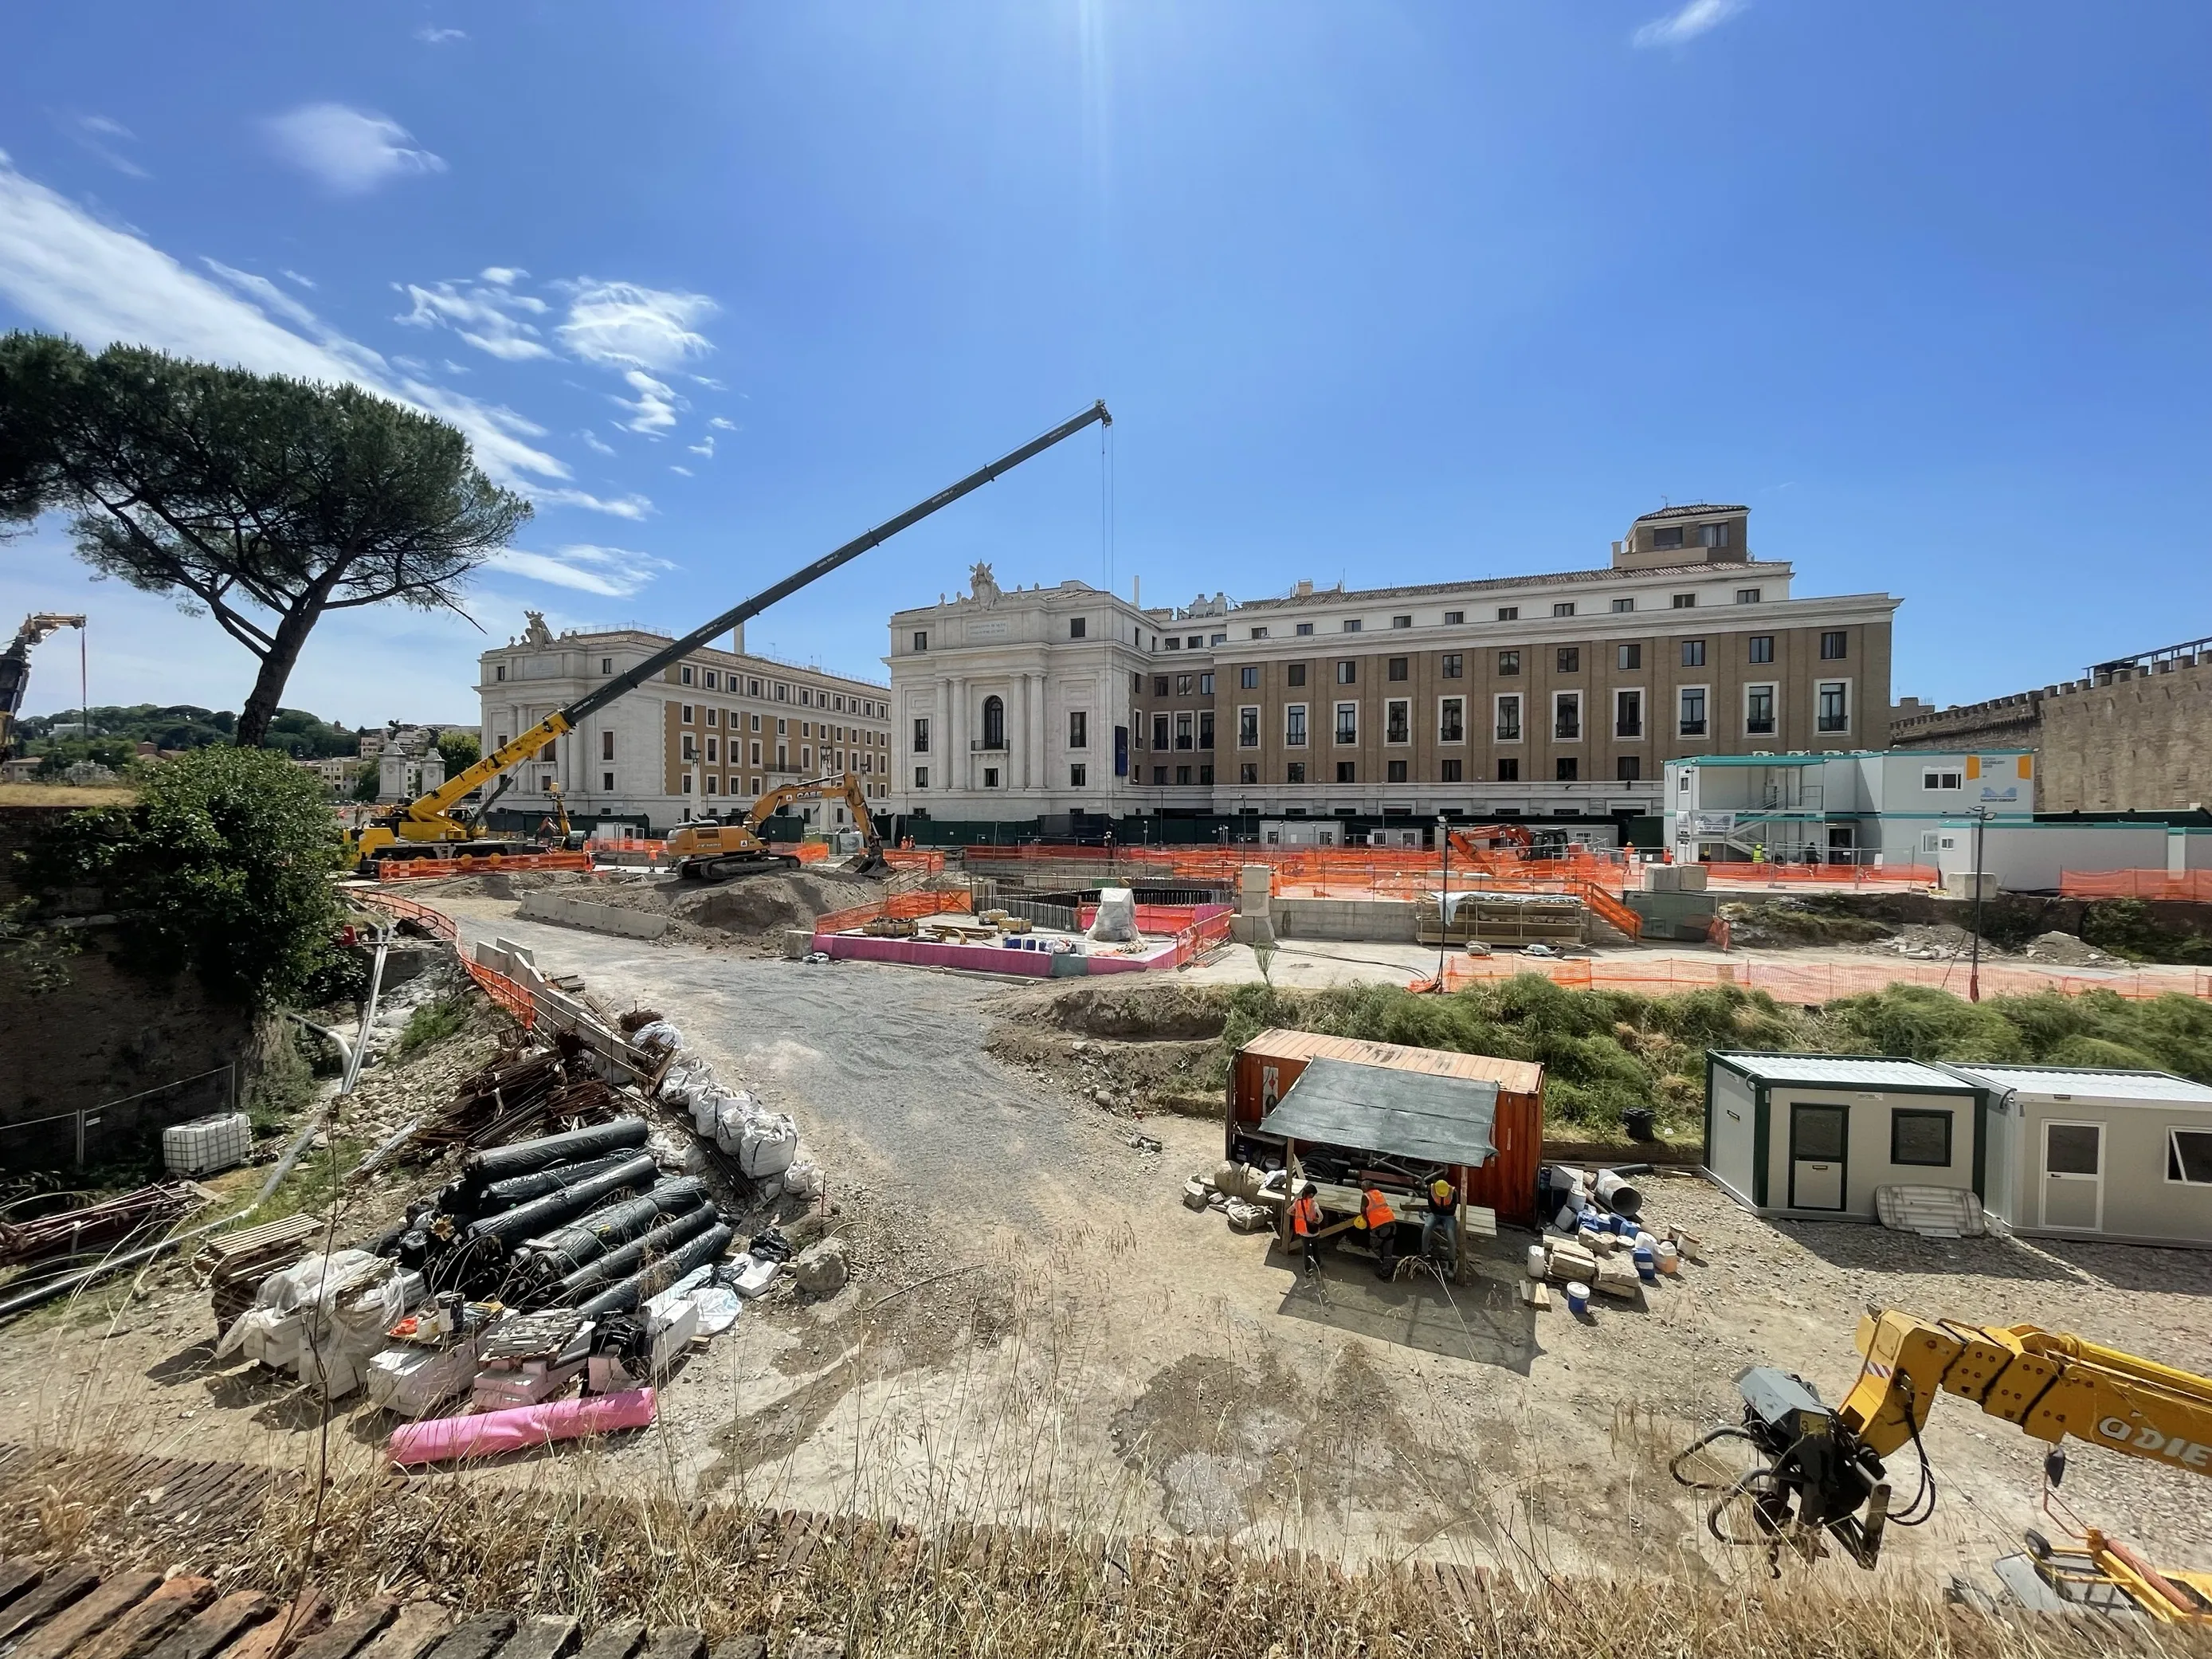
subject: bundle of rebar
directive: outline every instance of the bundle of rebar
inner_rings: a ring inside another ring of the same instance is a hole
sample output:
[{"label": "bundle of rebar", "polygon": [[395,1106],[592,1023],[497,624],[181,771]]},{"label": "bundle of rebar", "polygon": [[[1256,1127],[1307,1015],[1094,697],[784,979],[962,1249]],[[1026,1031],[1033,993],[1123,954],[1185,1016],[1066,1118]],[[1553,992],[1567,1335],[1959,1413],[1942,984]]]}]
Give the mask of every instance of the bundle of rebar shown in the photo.
[{"label": "bundle of rebar", "polygon": [[625,1098],[594,1074],[592,1057],[572,1039],[559,1048],[508,1050],[460,1084],[453,1102],[415,1132],[416,1142],[434,1148],[458,1145],[486,1149],[558,1127],[602,1122],[619,1114]]},{"label": "bundle of rebar", "polygon": [[106,1200],[54,1212],[15,1222],[0,1222],[0,1263],[16,1263],[64,1255],[75,1255],[106,1246],[139,1232],[164,1225],[200,1200],[201,1194],[186,1183],[152,1185]]}]

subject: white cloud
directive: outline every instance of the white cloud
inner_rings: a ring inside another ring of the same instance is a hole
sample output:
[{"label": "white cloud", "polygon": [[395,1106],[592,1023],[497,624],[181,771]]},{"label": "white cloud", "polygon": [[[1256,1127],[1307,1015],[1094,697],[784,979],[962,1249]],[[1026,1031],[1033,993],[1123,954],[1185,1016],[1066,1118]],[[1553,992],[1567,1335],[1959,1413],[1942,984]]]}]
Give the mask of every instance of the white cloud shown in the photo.
[{"label": "white cloud", "polygon": [[465,31],[453,27],[441,27],[427,25],[416,31],[414,38],[425,44],[434,46],[465,40],[469,38]]},{"label": "white cloud", "polygon": [[582,544],[561,546],[549,554],[510,548],[502,550],[489,561],[493,568],[531,580],[609,597],[625,597],[636,592],[661,571],[674,568],[667,561],[623,549]]},{"label": "white cloud", "polygon": [[680,465],[671,464],[668,470],[685,477],[691,477],[696,476],[692,470]]},{"label": "white cloud", "polygon": [[545,302],[531,296],[512,295],[499,288],[459,288],[451,283],[439,283],[428,287],[414,284],[396,285],[412,300],[412,309],[394,319],[404,325],[420,327],[450,326],[464,341],[504,362],[553,357],[556,354],[539,339],[538,329],[513,313],[516,312],[543,313]]},{"label": "white cloud", "polygon": [[318,287],[313,280],[300,273],[284,267],[279,273],[300,287],[311,290]]},{"label": "white cloud", "polygon": [[[514,267],[491,266],[484,269],[478,274],[481,281],[501,288],[511,288],[517,282],[528,274],[526,270]],[[538,308],[544,309],[543,304],[539,301]]]},{"label": "white cloud", "polygon": [[117,171],[134,179],[150,178],[148,171],[120,151],[116,141],[135,142],[135,134],[120,122],[95,112],[70,117],[62,122],[63,130],[80,146]]},{"label": "white cloud", "polygon": [[633,521],[641,521],[654,511],[651,500],[637,494],[605,499],[583,490],[571,488],[532,489],[532,496],[540,505],[570,506]]},{"label": "white cloud", "polygon": [[1742,9],[1747,0],[1688,0],[1679,10],[1666,17],[1654,20],[1638,29],[1632,38],[1634,45],[1640,48],[1682,45],[1708,32]]},{"label": "white cloud", "polygon": [[699,443],[686,447],[689,453],[706,458],[712,458],[715,452],[715,440],[710,433],[702,437]]},{"label": "white cloud", "polygon": [[211,258],[204,258],[203,264],[226,283],[265,309],[310,330],[319,327],[319,318],[307,307],[261,276],[237,270]]},{"label": "white cloud", "polygon": [[0,152],[0,293],[35,325],[70,334],[95,349],[114,342],[141,343],[183,356],[327,383],[350,383],[437,415],[458,426],[471,441],[478,464],[501,483],[520,487],[526,477],[561,480],[569,477],[568,466],[528,441],[543,431],[517,413],[424,383],[296,306],[283,313],[300,330],[287,327],[256,301],[276,290],[264,280],[237,272],[244,294],[191,271],[137,235],[101,222],[76,204],[22,175]]},{"label": "white cloud", "polygon": [[631,418],[622,424],[635,433],[655,437],[675,426],[678,411],[689,406],[669,386],[635,368],[625,373],[623,379],[639,396],[633,401],[612,395],[611,401],[631,412]]},{"label": "white cloud", "polygon": [[734,422],[724,417],[717,416],[710,418],[708,422],[708,427],[726,431],[736,431],[737,428]]},{"label": "white cloud", "polygon": [[414,147],[410,133],[387,118],[336,103],[307,105],[267,120],[264,125],[280,155],[338,194],[361,194],[397,178],[444,172],[447,164],[435,154]]},{"label": "white cloud", "polygon": [[599,438],[591,428],[583,428],[579,434],[588,447],[596,453],[603,455],[612,456],[617,453],[613,447]]},{"label": "white cloud", "polygon": [[714,301],[703,295],[656,290],[630,283],[585,280],[574,283],[567,320],[556,331],[560,338],[578,357],[603,365],[668,371],[713,349],[712,343],[694,329],[718,311]]}]

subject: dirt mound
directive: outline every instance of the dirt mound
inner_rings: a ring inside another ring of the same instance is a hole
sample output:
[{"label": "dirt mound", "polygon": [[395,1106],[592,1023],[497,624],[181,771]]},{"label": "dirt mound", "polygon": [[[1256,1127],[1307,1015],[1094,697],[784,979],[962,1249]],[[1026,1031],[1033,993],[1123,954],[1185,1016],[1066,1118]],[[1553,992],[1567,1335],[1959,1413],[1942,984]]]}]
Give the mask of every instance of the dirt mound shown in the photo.
[{"label": "dirt mound", "polygon": [[1885,938],[1893,931],[1888,924],[1869,917],[1830,914],[1814,909],[1790,899],[1757,902],[1729,902],[1720,905],[1719,913],[1730,925],[1732,942],[1743,946],[1776,948],[1869,942]]},{"label": "dirt mound", "polygon": [[1191,1041],[1219,1037],[1224,1027],[1228,1012],[1225,997],[1214,988],[1152,981],[1134,975],[1075,981],[1063,988],[1025,990],[1006,998],[996,1011],[1007,1019],[1050,1025],[1088,1036],[1127,1041]]},{"label": "dirt mound", "polygon": [[2074,967],[2115,967],[2124,965],[2121,960],[2100,951],[2074,935],[2054,930],[2035,938],[2026,945],[2021,953],[2025,959],[2037,963]]},{"label": "dirt mound", "polygon": [[[1917,960],[1948,960],[1966,958],[1972,951],[1973,937],[1967,930],[1949,923],[1911,924],[1870,949]],[[1985,938],[1982,941],[1980,955],[1985,959],[2007,954]]]},{"label": "dirt mound", "polygon": [[667,896],[667,908],[680,921],[726,933],[757,939],[781,928],[809,925],[823,914],[872,902],[882,889],[868,880],[816,873],[761,873],[710,886],[690,884]]},{"label": "dirt mound", "polygon": [[424,896],[480,897],[513,901],[523,892],[583,882],[590,878],[582,872],[559,871],[502,871],[414,881],[398,890],[404,894],[419,889]]}]

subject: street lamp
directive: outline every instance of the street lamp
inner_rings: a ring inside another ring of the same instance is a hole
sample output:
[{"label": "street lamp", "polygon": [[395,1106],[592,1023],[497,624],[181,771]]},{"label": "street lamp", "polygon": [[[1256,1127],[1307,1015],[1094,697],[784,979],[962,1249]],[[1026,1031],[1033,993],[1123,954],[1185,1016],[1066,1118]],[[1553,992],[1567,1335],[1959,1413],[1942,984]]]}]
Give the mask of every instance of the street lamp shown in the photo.
[{"label": "street lamp", "polygon": [[1978,1003],[1978,966],[1981,942],[1983,893],[1984,884],[1983,867],[1984,832],[1990,810],[1984,805],[1976,806],[1973,841],[1972,872],[1973,892],[1971,923],[1969,1001]]},{"label": "street lamp", "polygon": [[1437,817],[1438,836],[1443,854],[1443,888],[1439,902],[1439,957],[1437,978],[1438,991],[1443,990],[1450,910],[1449,906],[1449,866],[1450,846],[1448,816],[1440,811]]}]

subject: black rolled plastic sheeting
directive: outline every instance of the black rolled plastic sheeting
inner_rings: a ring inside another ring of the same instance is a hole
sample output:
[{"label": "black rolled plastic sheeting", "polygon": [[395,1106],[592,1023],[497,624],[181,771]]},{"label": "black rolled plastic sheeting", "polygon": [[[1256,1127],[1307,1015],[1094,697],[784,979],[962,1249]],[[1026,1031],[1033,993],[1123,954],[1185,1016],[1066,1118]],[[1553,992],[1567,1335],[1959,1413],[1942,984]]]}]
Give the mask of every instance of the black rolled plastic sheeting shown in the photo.
[{"label": "black rolled plastic sheeting", "polygon": [[572,1164],[644,1146],[648,1127],[644,1119],[630,1116],[568,1132],[478,1152],[464,1162],[462,1181],[471,1186],[482,1186],[516,1176],[534,1174],[562,1164]]},{"label": "black rolled plastic sheeting", "polygon": [[664,1218],[696,1209],[708,1200],[704,1182],[695,1177],[674,1177],[662,1181],[647,1193],[594,1211],[556,1231],[528,1239],[517,1253],[516,1267],[523,1276],[541,1280],[559,1279],[650,1230]]},{"label": "black rolled plastic sheeting", "polygon": [[665,1256],[720,1222],[719,1215],[710,1205],[704,1205],[661,1224],[641,1237],[571,1273],[547,1291],[552,1303],[563,1304],[629,1277],[649,1261]]},{"label": "black rolled plastic sheeting", "polygon": [[718,1258],[726,1249],[733,1236],[732,1228],[720,1223],[643,1270],[613,1285],[592,1299],[579,1305],[578,1310],[592,1320],[609,1313],[629,1311],[693,1268]]},{"label": "black rolled plastic sheeting", "polygon": [[621,1189],[648,1187],[657,1176],[658,1166],[650,1153],[641,1152],[605,1171],[506,1212],[486,1217],[471,1224],[467,1231],[471,1239],[491,1239],[504,1250],[512,1249],[519,1242],[583,1214]]},{"label": "black rolled plastic sheeting", "polygon": [[535,1173],[506,1178],[465,1191],[465,1207],[475,1216],[485,1216],[506,1210],[569,1186],[612,1168],[635,1155],[626,1149],[599,1158],[564,1164]]}]

